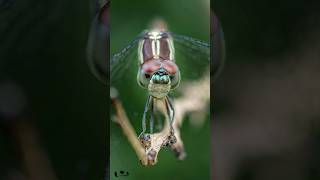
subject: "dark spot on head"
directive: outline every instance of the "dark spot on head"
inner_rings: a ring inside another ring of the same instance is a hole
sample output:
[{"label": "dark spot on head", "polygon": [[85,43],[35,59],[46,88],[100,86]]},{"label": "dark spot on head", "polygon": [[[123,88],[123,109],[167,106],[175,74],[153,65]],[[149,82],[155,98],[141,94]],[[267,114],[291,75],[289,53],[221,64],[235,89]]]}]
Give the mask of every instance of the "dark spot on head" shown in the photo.
[{"label": "dark spot on head", "polygon": [[146,73],[145,76],[145,78],[149,79],[151,76],[150,75]]}]

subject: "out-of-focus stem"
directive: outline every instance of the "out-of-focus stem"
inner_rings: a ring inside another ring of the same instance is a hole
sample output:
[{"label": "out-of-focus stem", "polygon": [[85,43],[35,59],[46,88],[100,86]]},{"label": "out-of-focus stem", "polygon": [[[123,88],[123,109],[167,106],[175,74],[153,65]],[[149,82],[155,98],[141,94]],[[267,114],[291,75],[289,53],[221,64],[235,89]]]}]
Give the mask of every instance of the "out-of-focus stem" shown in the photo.
[{"label": "out-of-focus stem", "polygon": [[133,148],[137,155],[143,165],[147,165],[148,163],[144,148],[143,148],[138,139],[137,136],[136,132],[132,126],[128,118],[120,101],[117,98],[113,98],[115,99],[112,99],[112,103],[116,111],[117,117],[117,122],[121,127],[125,136],[126,136],[129,142]]}]

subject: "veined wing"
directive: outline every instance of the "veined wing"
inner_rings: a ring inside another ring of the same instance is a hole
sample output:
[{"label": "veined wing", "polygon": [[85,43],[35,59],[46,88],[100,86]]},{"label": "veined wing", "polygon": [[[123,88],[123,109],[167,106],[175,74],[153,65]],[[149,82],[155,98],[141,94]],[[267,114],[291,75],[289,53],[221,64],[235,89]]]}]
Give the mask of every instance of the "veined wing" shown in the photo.
[{"label": "veined wing", "polygon": [[208,71],[209,71],[210,63],[210,43],[194,38],[186,36],[173,33],[170,33],[174,39],[175,55],[176,62],[180,69],[182,80],[187,79],[197,79],[199,78]]},{"label": "veined wing", "polygon": [[173,33],[172,32],[170,33],[174,39],[174,42],[180,45],[184,46],[189,49],[193,51],[195,51],[205,53],[210,55],[210,43],[205,41],[194,38],[187,36],[182,35]]},{"label": "veined wing", "polygon": [[126,76],[132,76],[137,73],[138,63],[138,55],[137,57],[138,45],[139,41],[142,37],[142,34],[140,34],[132,41],[123,48],[118,52],[113,55],[110,60],[110,78],[111,84],[113,84],[117,82],[117,80],[121,80]]}]

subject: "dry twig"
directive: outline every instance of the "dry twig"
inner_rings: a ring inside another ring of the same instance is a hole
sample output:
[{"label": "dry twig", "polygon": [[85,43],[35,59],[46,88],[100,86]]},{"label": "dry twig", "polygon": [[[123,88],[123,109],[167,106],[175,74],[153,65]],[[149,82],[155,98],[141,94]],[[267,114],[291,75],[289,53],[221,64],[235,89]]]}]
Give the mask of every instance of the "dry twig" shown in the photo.
[{"label": "dry twig", "polygon": [[186,114],[196,112],[202,111],[208,104],[210,97],[210,78],[208,72],[203,78],[197,81],[193,81],[187,82],[180,88],[182,92],[182,96],[176,99],[173,104],[175,111],[175,117],[173,125],[174,129],[174,137],[170,132],[170,128],[165,106],[165,102],[162,100],[157,100],[155,104],[160,111],[164,114],[166,119],[165,124],[163,130],[157,133],[144,135],[139,142],[136,132],[132,126],[119,99],[118,100],[117,94],[112,88],[111,93],[111,97],[117,116],[116,120],[119,124],[130,143],[143,165],[155,165],[157,162],[157,158],[158,154],[162,147],[168,146],[174,151],[177,156],[179,160],[183,160],[186,155],[183,144],[180,134],[180,128],[186,115]]}]

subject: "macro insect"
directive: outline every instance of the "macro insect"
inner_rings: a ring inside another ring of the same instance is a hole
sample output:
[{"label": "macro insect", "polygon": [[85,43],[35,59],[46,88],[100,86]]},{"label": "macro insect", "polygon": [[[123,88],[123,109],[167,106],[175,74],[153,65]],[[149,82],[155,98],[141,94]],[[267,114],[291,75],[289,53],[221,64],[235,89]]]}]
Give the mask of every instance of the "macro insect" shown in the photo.
[{"label": "macro insect", "polygon": [[[180,49],[188,49],[184,53],[189,61],[198,60],[200,64],[205,62],[209,64],[209,51],[210,44],[203,41],[186,36],[175,34],[167,30],[167,25],[163,20],[157,19],[152,24],[150,29],[144,31],[139,35],[130,43],[116,54],[112,56],[110,63],[111,73],[111,82],[115,79],[119,80],[119,74],[123,74],[124,69],[131,68],[130,60],[131,61],[135,59],[138,67],[137,74],[137,81],[140,86],[141,87],[147,90],[147,99],[145,105],[141,123],[142,129],[139,139],[147,138],[146,134],[147,130],[146,122],[148,113],[150,113],[149,127],[149,133],[152,134],[154,130],[155,109],[157,102],[161,101],[165,105],[166,113],[169,121],[170,129],[169,138],[173,144],[175,142],[174,129],[172,125],[174,121],[175,111],[173,107],[172,98],[170,96],[170,92],[178,87],[181,80],[181,74],[179,66],[176,60],[176,51],[175,47],[178,43]],[[136,55],[131,58],[128,57],[131,51],[137,51]]]}]

